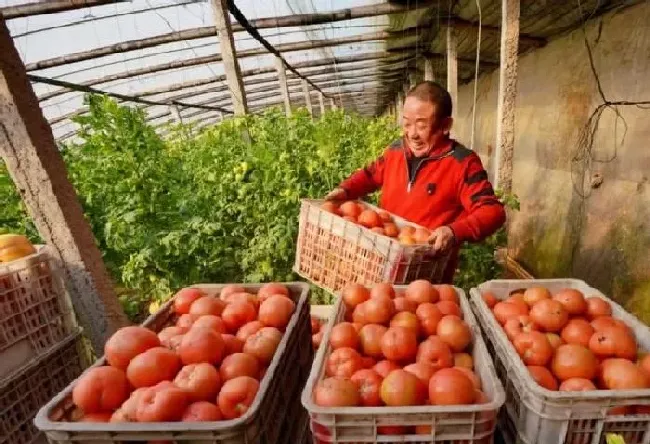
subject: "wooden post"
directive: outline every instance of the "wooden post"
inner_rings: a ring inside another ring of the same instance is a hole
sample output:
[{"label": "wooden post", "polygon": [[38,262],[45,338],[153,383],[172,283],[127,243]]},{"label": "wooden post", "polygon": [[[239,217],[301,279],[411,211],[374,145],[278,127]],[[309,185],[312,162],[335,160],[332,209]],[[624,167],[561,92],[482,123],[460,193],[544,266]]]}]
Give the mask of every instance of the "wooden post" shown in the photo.
[{"label": "wooden post", "polygon": [[227,84],[231,93],[234,115],[243,115],[247,113],[247,107],[246,96],[239,65],[237,60],[231,25],[226,0],[212,0],[217,32],[219,37],[222,61],[225,71]]},{"label": "wooden post", "polygon": [[453,26],[447,26],[447,88],[452,100],[452,118],[457,117],[457,109],[458,105],[457,100],[458,83],[457,52],[457,34]]},{"label": "wooden post", "polygon": [[306,80],[302,79],[301,83],[304,97],[307,109],[309,113],[309,114],[313,116],[313,112],[309,86]]},{"label": "wooden post", "polygon": [[495,157],[496,163],[495,186],[507,193],[511,193],[512,183],[513,157],[515,134],[515,113],[517,89],[517,76],[520,4],[519,0],[502,0],[502,18],[498,99],[497,108],[496,151]]},{"label": "wooden post", "polygon": [[398,125],[401,125],[402,118],[403,98],[402,93],[398,91],[395,104],[396,112],[396,121]]},{"label": "wooden post", "polygon": [[284,102],[286,116],[289,117],[291,116],[291,104],[289,92],[287,86],[287,78],[286,73],[285,66],[283,62],[279,57],[275,57],[275,63],[281,92]]},{"label": "wooden post", "polygon": [[336,105],[334,98],[330,98],[330,109],[335,110],[337,108]]},{"label": "wooden post", "polygon": [[102,353],[105,341],[120,327],[128,323],[115,293],[90,227],[85,218],[74,188],[68,179],[65,165],[50,128],[42,113],[37,99],[28,79],[22,62],[4,21],[0,18],[0,111],[0,152],[28,210],[41,236],[52,249],[64,272],[65,282],[79,320],[98,355]]},{"label": "wooden post", "polygon": [[325,113],[325,109],[324,96],[322,92],[319,92],[318,95],[319,99],[320,111],[320,116],[322,117]]},{"label": "wooden post", "polygon": [[425,78],[423,78],[427,81],[435,81],[434,72],[433,59],[429,57],[428,56],[425,60]]},{"label": "wooden post", "polygon": [[416,74],[414,72],[410,72],[408,77],[409,79],[409,83],[408,85],[409,89],[412,88],[418,83]]}]

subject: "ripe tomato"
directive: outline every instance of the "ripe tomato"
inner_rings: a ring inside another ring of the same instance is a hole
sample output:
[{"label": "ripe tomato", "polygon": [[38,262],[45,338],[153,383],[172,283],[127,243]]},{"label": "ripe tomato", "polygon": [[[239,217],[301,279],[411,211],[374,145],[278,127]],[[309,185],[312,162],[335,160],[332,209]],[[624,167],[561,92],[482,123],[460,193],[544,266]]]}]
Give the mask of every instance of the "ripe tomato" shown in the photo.
[{"label": "ripe tomato", "polygon": [[601,298],[596,296],[586,298],[587,309],[586,310],[586,315],[589,320],[593,320],[599,317],[604,316],[611,316],[612,312],[611,306],[608,302]]},{"label": "ripe tomato", "polygon": [[490,309],[493,309],[494,307],[498,302],[498,300],[494,294],[495,293],[489,292],[483,292],[482,291],[481,296],[483,300]]},{"label": "ripe tomato", "polygon": [[606,327],[599,331],[596,331],[589,340],[589,347],[598,358],[602,359],[612,357],[616,357],[635,361],[637,353],[637,347],[636,338],[627,328],[618,327]]},{"label": "ripe tomato", "polygon": [[240,352],[243,350],[244,342],[233,335],[229,334],[221,334],[222,338],[224,342],[225,349],[224,350],[224,357],[231,354]]},{"label": "ripe tomato", "polygon": [[461,304],[460,303],[459,298],[457,293],[453,286],[445,284],[433,285],[439,295],[439,301],[449,301],[453,302],[457,305]]},{"label": "ripe tomato", "polygon": [[430,303],[424,303],[417,306],[416,315],[419,321],[421,330],[425,335],[430,336],[436,334],[438,324],[443,317],[442,313],[436,304]]},{"label": "ripe tomato", "polygon": [[559,387],[559,391],[586,391],[597,390],[596,386],[595,386],[591,380],[582,378],[570,378],[561,383]]},{"label": "ripe tomato", "polygon": [[382,401],[388,406],[399,406],[422,405],[426,399],[426,386],[417,376],[402,369],[392,370],[383,380],[380,389],[380,396]]},{"label": "ripe tomato", "polygon": [[314,391],[314,401],[316,405],[327,407],[346,407],[357,406],[361,404],[361,399],[356,383],[349,379],[330,377],[319,382]]},{"label": "ripe tomato", "polygon": [[613,318],[609,316],[601,316],[591,321],[590,324],[594,329],[597,332],[609,327],[620,327],[627,330],[628,326],[620,320]]},{"label": "ripe tomato", "polygon": [[504,301],[496,303],[493,309],[494,316],[501,325],[505,324],[509,318],[516,317],[524,315],[528,315],[528,310],[523,308],[519,305]]},{"label": "ripe tomato", "polygon": [[416,280],[410,283],[406,288],[404,298],[417,304],[426,303],[433,303],[438,302],[439,298],[440,298],[438,292],[429,281],[423,279],[419,280]]},{"label": "ripe tomato", "polygon": [[556,391],[558,390],[558,385],[557,381],[551,373],[546,367],[538,366],[527,366],[529,372],[535,381],[541,386],[549,390]]},{"label": "ripe tomato", "polygon": [[271,362],[278,347],[282,339],[282,333],[274,327],[264,327],[247,339],[243,348],[243,352],[250,354],[257,358],[262,365],[267,365]]},{"label": "ripe tomato", "polygon": [[367,356],[362,356],[362,364],[364,369],[372,369],[377,362],[374,358]]},{"label": "ripe tomato", "polygon": [[399,228],[395,224],[391,222],[386,222],[388,223],[384,223],[384,229],[385,235],[394,238],[398,237],[399,233]]},{"label": "ripe tomato", "polygon": [[355,307],[352,313],[352,319],[354,323],[358,323],[359,324],[364,325],[367,323],[365,313],[365,306],[366,302],[360,304]]},{"label": "ripe tomato", "polygon": [[395,311],[393,300],[387,297],[374,297],[365,302],[361,305],[357,307],[358,311],[361,307],[363,310],[363,320],[366,321],[360,323],[388,324]]},{"label": "ripe tomato", "polygon": [[246,341],[250,336],[254,334],[261,329],[265,327],[263,323],[257,320],[249,322],[240,327],[237,331],[236,336],[242,343]]},{"label": "ripe tomato", "polygon": [[449,315],[442,318],[438,324],[436,332],[438,337],[450,347],[453,352],[462,352],[470,343],[472,339],[472,334],[468,325],[458,317],[453,315]]},{"label": "ripe tomato", "polygon": [[181,327],[175,326],[171,326],[165,328],[158,333],[158,337],[161,345],[168,348],[172,348],[170,342],[171,338],[175,336],[182,335],[187,332],[188,329]]},{"label": "ripe tomato", "polygon": [[380,388],[382,381],[382,377],[375,371],[371,369],[363,369],[354,373],[350,379],[356,384],[360,400],[360,405],[365,406],[379,406],[383,404],[379,395]]},{"label": "ripe tomato", "polygon": [[509,295],[511,296],[504,301],[510,303],[511,303],[520,307],[522,311],[526,311],[530,309],[528,305],[525,301],[523,297],[523,294],[517,293],[511,295]]},{"label": "ripe tomato", "polygon": [[538,329],[534,322],[526,315],[519,315],[521,316],[512,317],[508,318],[503,327],[504,330],[507,336],[511,341],[518,335],[523,332],[537,331]]},{"label": "ripe tomato", "polygon": [[551,299],[551,294],[549,290],[545,288],[541,287],[530,287],[524,291],[523,295],[523,299],[526,304],[531,308],[536,303],[542,300],[547,299]]},{"label": "ripe tomato", "polygon": [[161,346],[160,341],[156,333],[144,327],[131,326],[121,328],[114,333],[105,344],[104,350],[107,361],[112,366],[124,370],[127,368],[132,358],[145,351],[151,348]]},{"label": "ripe tomato", "polygon": [[363,208],[359,206],[356,202],[352,201],[346,201],[340,205],[339,209],[342,215],[345,216],[351,217],[356,219],[360,214],[363,210]]},{"label": "ripe tomato", "polygon": [[317,333],[312,335],[312,345],[315,350],[319,348],[322,341],[324,334],[323,330]]},{"label": "ripe tomato", "polygon": [[259,320],[267,326],[277,328],[283,332],[290,320],[295,309],[295,302],[285,296],[277,295],[273,295],[268,298],[260,305],[259,316]]},{"label": "ripe tomato", "polygon": [[187,406],[181,418],[181,422],[203,422],[220,421],[222,417],[220,410],[216,405],[205,401],[198,401],[200,402],[195,402]]},{"label": "ripe tomato", "polygon": [[452,301],[444,300],[440,300],[436,305],[439,310],[443,316],[452,315],[457,316],[461,319],[463,317],[462,312],[458,304]]},{"label": "ripe tomato", "polygon": [[414,240],[419,244],[426,244],[431,236],[431,232],[427,229],[422,227],[417,227],[413,236]]},{"label": "ripe tomato", "polygon": [[600,379],[604,387],[608,389],[615,390],[641,389],[650,388],[650,378],[636,365],[632,362],[626,359],[616,358],[602,360]]},{"label": "ripe tomato", "polygon": [[536,303],[530,310],[530,318],[543,330],[547,332],[559,332],[567,323],[569,318],[569,314],[561,303],[552,299],[546,299]]},{"label": "ripe tomato", "polygon": [[178,348],[178,353],[184,365],[206,362],[213,364],[219,364],[223,358],[225,351],[225,344],[220,333],[208,328],[193,328],[189,332],[185,334]]},{"label": "ripe tomato", "polygon": [[320,206],[320,208],[327,212],[332,213],[338,215],[340,215],[340,211],[338,206],[335,202],[329,201],[324,201]]},{"label": "ripe tomato", "polygon": [[225,301],[230,295],[238,293],[246,292],[245,288],[243,286],[235,284],[230,284],[225,286],[221,289],[219,297],[225,302]]},{"label": "ripe tomato", "polygon": [[527,333],[522,333],[515,337],[513,344],[518,353],[526,365],[539,366],[543,366],[547,364],[553,355],[553,349],[550,344],[547,337],[543,333],[535,331]]},{"label": "ripe tomato", "polygon": [[257,312],[260,304],[258,299],[256,295],[246,292],[237,293],[231,294],[224,299],[223,299],[227,304],[240,303],[250,303],[254,307],[256,312]]},{"label": "ripe tomato", "polygon": [[419,322],[417,317],[414,313],[408,312],[397,312],[393,317],[390,322],[390,327],[400,327],[408,329],[412,331],[417,337],[420,331]]},{"label": "ripe tomato", "polygon": [[200,316],[207,315],[212,314],[210,315],[220,316],[222,313],[226,304],[222,300],[209,296],[204,296],[197,299],[190,305],[189,314]]},{"label": "ripe tomato", "polygon": [[153,386],[163,381],[172,381],[181,367],[181,361],[178,355],[174,352],[168,349],[161,347],[154,347],[133,358],[127,367],[126,376],[131,385],[136,388]]},{"label": "ripe tomato", "polygon": [[239,328],[248,323],[256,320],[257,316],[255,308],[252,303],[239,301],[227,304],[223,311],[221,316],[224,324],[229,332],[235,333]]},{"label": "ripe tomato", "polygon": [[370,298],[370,293],[368,289],[362,285],[357,283],[346,286],[342,292],[342,297],[348,309],[353,309],[358,305],[366,301]]},{"label": "ripe tomato", "polygon": [[595,331],[588,321],[582,319],[571,319],[561,331],[561,337],[567,344],[579,344],[588,347],[590,339],[593,335]]},{"label": "ripe tomato", "polygon": [[173,298],[174,300],[174,312],[180,314],[185,314],[189,313],[190,305],[196,300],[206,295],[202,291],[196,288],[183,288],[176,293]]},{"label": "ripe tomato", "polygon": [[329,338],[329,342],[333,349],[339,349],[337,348],[347,347],[355,349],[358,349],[360,341],[357,331],[353,324],[348,322],[343,322],[333,326]]},{"label": "ripe tomato", "polygon": [[287,287],[282,284],[271,282],[263,285],[260,289],[257,294],[260,304],[262,303],[271,296],[276,295],[283,295],[289,297],[290,293]]},{"label": "ripe tomato", "polygon": [[448,345],[437,336],[431,336],[419,344],[416,357],[416,362],[425,362],[431,364],[434,368],[437,371],[443,368],[448,368],[453,366],[453,355]]},{"label": "ripe tomato", "polygon": [[259,382],[254,378],[246,376],[240,376],[225,382],[217,398],[217,403],[225,419],[233,419],[241,416],[246,413],[248,409],[253,402],[257,394],[259,387]]},{"label": "ripe tomato", "polygon": [[419,305],[414,302],[409,300],[404,297],[397,297],[393,300],[395,308],[397,313],[404,312],[415,313]]},{"label": "ripe tomato", "polygon": [[552,359],[551,368],[555,376],[561,381],[573,378],[583,378],[591,380],[596,376],[599,362],[593,353],[587,348],[578,344],[566,344],[558,347]]},{"label": "ripe tomato", "polygon": [[644,356],[638,360],[638,364],[642,370],[646,373],[649,379],[650,377],[650,353]]},{"label": "ripe tomato", "polygon": [[193,323],[192,328],[205,328],[210,329],[218,333],[226,333],[226,327],[223,321],[220,317],[213,315],[204,315],[199,318]]},{"label": "ripe tomato", "polygon": [[390,327],[381,338],[381,347],[382,353],[388,360],[402,362],[414,362],[418,347],[416,333],[411,329],[400,327]]},{"label": "ripe tomato", "polygon": [[110,411],[114,410],[120,407],[125,400],[129,397],[129,386],[124,371],[115,367],[107,366],[102,366],[89,369],[84,373],[73,388],[72,397],[74,404],[81,408],[85,414],[89,414]]},{"label": "ripe tomato", "polygon": [[384,379],[391,371],[395,370],[400,369],[400,366],[393,362],[388,360],[382,360],[373,366],[373,370],[377,372]]},{"label": "ripe tomato", "polygon": [[379,227],[383,226],[383,222],[379,215],[373,210],[368,209],[361,212],[357,218],[358,223],[366,228],[370,228]]},{"label": "ripe tomato", "polygon": [[177,319],[176,326],[177,326],[186,330],[187,331],[200,316],[199,315],[187,314],[183,314]]},{"label": "ripe tomato", "polygon": [[451,367],[454,368],[460,371],[468,377],[472,382],[476,390],[478,391],[482,389],[482,385],[480,379],[477,374],[473,371],[464,367]]},{"label": "ripe tomato", "polygon": [[464,373],[458,369],[454,368],[445,368],[436,372],[429,381],[429,399],[432,405],[455,405],[474,404],[476,397],[476,392],[474,384],[470,378]]},{"label": "ripe tomato", "polygon": [[404,370],[414,375],[419,378],[422,383],[426,386],[428,386],[429,381],[437,369],[433,365],[425,361],[422,361],[411,364],[404,367]]},{"label": "ripe tomato", "polygon": [[392,284],[388,282],[382,282],[376,284],[371,287],[370,292],[370,299],[377,298],[388,298],[392,299],[396,296],[394,288]]},{"label": "ripe tomato", "polygon": [[377,426],[377,433],[380,435],[403,435],[410,434],[412,430],[412,427],[409,427],[397,425],[386,425],[382,426]]},{"label": "ripe tomato", "polygon": [[561,303],[570,316],[580,316],[587,312],[587,303],[582,292],[575,289],[563,289],[554,295],[553,299]]},{"label": "ripe tomato", "polygon": [[259,378],[260,370],[259,364],[257,360],[254,356],[244,353],[235,353],[225,358],[220,367],[220,375],[222,380],[225,381],[241,376],[248,376],[256,379]]},{"label": "ripe tomato", "polygon": [[190,401],[189,397],[184,390],[169,384],[165,384],[163,388],[157,387],[152,387],[147,389],[139,396],[136,411],[136,418],[138,422],[157,422],[176,421],[180,420],[186,408]]},{"label": "ripe tomato", "polygon": [[204,363],[198,364],[192,364],[184,366],[179,372],[174,379],[174,385],[184,390],[189,396],[191,401],[197,401],[214,400],[221,387],[222,381],[219,372],[212,364]]},{"label": "ripe tomato", "polygon": [[454,363],[454,367],[463,367],[469,369],[473,369],[473,359],[471,355],[467,353],[454,353],[453,355]]},{"label": "ripe tomato", "polygon": [[326,372],[328,376],[349,378],[356,372],[364,368],[363,365],[362,359],[358,352],[351,348],[345,347],[334,350],[328,357],[326,365]]},{"label": "ripe tomato", "polygon": [[318,333],[321,329],[321,322],[318,318],[313,315],[310,315],[311,328],[312,334],[314,334]]}]

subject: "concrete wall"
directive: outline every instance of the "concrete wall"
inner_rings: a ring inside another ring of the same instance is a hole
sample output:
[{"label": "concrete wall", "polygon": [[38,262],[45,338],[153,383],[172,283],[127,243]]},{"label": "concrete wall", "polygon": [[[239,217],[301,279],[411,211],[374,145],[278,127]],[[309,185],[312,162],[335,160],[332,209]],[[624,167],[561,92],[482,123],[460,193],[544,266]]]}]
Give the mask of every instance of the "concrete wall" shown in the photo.
[{"label": "concrete wall", "polygon": [[[589,62],[582,29],[549,42],[546,47],[521,57],[519,63],[513,191],[521,200],[521,211],[511,216],[509,246],[515,257],[538,277],[576,277],[584,280],[614,298],[650,323],[650,156],[650,106],[645,109],[629,106],[619,107],[620,117],[610,108],[603,111],[590,153],[578,144],[581,129],[601,101]],[[603,91],[608,100],[650,101],[650,3],[646,2],[589,22],[587,32]],[[479,79],[475,148],[493,175],[498,70]],[[470,143],[473,84],[459,88],[458,117],[454,134],[460,141]],[[598,188],[590,186],[602,180]]]}]

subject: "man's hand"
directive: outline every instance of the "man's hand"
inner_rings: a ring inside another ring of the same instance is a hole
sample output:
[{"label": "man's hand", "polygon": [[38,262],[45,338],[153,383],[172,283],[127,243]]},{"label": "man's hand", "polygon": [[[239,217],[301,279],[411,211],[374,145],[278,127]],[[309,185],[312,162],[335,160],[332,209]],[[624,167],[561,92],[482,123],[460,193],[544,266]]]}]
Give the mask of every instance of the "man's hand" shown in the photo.
[{"label": "man's hand", "polygon": [[455,241],[455,236],[453,231],[450,227],[446,226],[441,226],[434,230],[428,240],[428,243],[432,245],[433,249],[436,253],[443,253],[449,250],[454,245]]},{"label": "man's hand", "polygon": [[332,201],[342,200],[346,200],[347,198],[347,194],[345,190],[341,188],[336,188],[330,192],[325,196],[325,200]]}]

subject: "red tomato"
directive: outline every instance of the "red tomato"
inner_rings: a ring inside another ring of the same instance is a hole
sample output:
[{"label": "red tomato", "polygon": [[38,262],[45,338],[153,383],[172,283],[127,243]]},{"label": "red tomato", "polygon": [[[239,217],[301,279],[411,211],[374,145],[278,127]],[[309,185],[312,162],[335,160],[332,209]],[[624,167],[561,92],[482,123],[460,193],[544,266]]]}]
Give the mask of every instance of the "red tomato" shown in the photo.
[{"label": "red tomato", "polygon": [[217,398],[217,403],[225,419],[231,419],[238,418],[246,413],[256,397],[259,387],[259,383],[256,379],[246,376],[240,376],[225,382]]},{"label": "red tomato", "polygon": [[356,372],[364,368],[363,365],[362,359],[358,352],[351,348],[345,347],[334,350],[327,359],[326,370],[327,375],[338,377],[349,378]]},{"label": "red tomato", "polygon": [[355,383],[359,392],[360,402],[361,406],[380,406],[382,403],[379,392],[382,381],[382,377],[375,371],[371,369],[362,369],[354,373],[351,378],[351,381]]},{"label": "red tomato", "polygon": [[218,370],[212,364],[204,363],[185,365],[174,379],[174,384],[179,388],[183,389],[193,401],[203,401],[215,399],[221,387],[221,379]]},{"label": "red tomato", "polygon": [[206,295],[202,291],[196,288],[183,288],[176,293],[173,298],[174,300],[174,312],[181,314],[185,314],[189,313],[190,307],[193,302],[198,299]]}]

